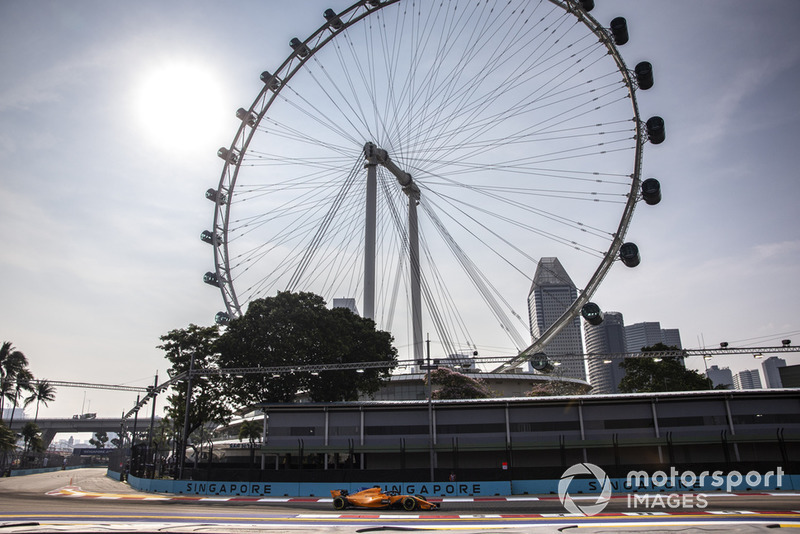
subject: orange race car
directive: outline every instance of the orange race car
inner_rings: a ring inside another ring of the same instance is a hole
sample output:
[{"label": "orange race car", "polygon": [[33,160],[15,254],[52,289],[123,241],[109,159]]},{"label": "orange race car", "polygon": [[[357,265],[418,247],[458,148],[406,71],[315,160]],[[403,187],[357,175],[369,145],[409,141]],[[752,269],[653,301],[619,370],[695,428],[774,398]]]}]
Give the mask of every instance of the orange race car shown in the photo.
[{"label": "orange race car", "polygon": [[350,495],[347,490],[331,490],[331,494],[333,498],[333,505],[335,509],[342,510],[351,506],[355,507],[370,508],[403,508],[404,510],[411,511],[416,509],[427,510],[435,510],[439,508],[439,504],[430,502],[424,497],[420,495],[402,495],[392,491],[383,491],[379,486],[362,490]]}]

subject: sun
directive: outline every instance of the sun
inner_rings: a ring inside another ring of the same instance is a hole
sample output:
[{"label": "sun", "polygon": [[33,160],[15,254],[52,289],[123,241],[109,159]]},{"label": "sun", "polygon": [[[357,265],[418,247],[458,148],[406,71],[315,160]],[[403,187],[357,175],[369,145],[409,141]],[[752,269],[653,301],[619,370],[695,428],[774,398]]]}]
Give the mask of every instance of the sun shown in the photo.
[{"label": "sun", "polygon": [[167,151],[185,151],[206,150],[220,140],[220,134],[229,123],[224,112],[222,87],[211,68],[201,63],[183,60],[173,60],[162,63],[146,73],[137,92],[135,114],[144,135],[152,144]]}]

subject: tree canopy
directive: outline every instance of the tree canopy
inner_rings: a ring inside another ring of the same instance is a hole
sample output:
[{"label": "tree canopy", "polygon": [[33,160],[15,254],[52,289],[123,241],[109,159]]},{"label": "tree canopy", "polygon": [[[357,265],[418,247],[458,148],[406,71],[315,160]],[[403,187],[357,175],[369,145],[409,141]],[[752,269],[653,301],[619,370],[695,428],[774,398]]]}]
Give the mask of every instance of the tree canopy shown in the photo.
[{"label": "tree canopy", "polygon": [[433,385],[441,386],[431,393],[432,399],[467,399],[488,398],[497,396],[482,379],[476,379],[455,371],[447,367],[444,367],[431,371],[430,376]]},{"label": "tree canopy", "polygon": [[357,400],[359,393],[372,394],[378,389],[396,365],[397,355],[391,334],[376,329],[373,321],[359,316],[344,308],[328,309],[322,297],[311,293],[279,292],[276,296],[252,301],[243,316],[232,320],[217,344],[221,366],[232,368],[320,365],[336,366],[341,364],[363,362],[384,362],[388,365],[383,368],[324,370],[317,373],[297,372],[275,376],[268,374],[253,374],[230,378],[226,383],[228,395],[236,405],[245,406],[259,402],[293,402],[298,392],[305,392],[313,402]]},{"label": "tree canopy", "polygon": [[565,396],[578,395],[586,393],[582,385],[564,380],[552,380],[547,382],[540,382],[534,385],[526,394],[527,397],[558,396]]},{"label": "tree canopy", "polygon": [[[188,328],[173,330],[161,337],[162,344],[158,348],[164,350],[171,366],[168,371],[171,377],[189,370],[192,353],[195,359],[194,368],[208,370],[267,367],[297,367],[309,365],[326,365],[332,368],[313,373],[305,371],[286,373],[249,373],[237,375],[208,373],[192,377],[192,395],[189,413],[190,427],[189,434],[206,422],[226,421],[234,410],[262,402],[293,402],[299,393],[305,393],[312,401],[323,402],[358,399],[361,393],[369,395],[377,391],[396,365],[397,353],[390,334],[376,329],[373,320],[362,318],[344,308],[327,309],[324,299],[311,293],[280,292],[276,296],[252,301],[244,315],[231,321],[222,334],[217,326],[203,327],[191,324]],[[186,401],[186,382],[179,382],[168,399],[167,414],[182,427]],[[335,369],[338,365],[359,362],[385,362],[386,367],[374,369]]]},{"label": "tree canopy", "polygon": [[[1,422],[5,399],[12,403],[10,422],[14,419],[18,405],[22,402],[26,408],[31,402],[36,401],[36,416],[34,420],[38,419],[39,406],[40,402],[46,406],[55,399],[55,388],[46,380],[36,380],[28,367],[28,359],[22,352],[14,348],[11,342],[5,341],[0,346],[0,420]],[[28,397],[24,397],[26,391],[32,394]]]},{"label": "tree canopy", "polygon": [[[185,329],[175,329],[161,337],[162,344],[157,347],[165,351],[171,366],[167,371],[171,377],[189,371],[192,355],[194,355],[194,369],[213,369],[219,367],[218,356],[214,347],[220,335],[218,326],[204,327],[191,324]],[[223,394],[223,380],[214,376],[194,376],[191,381],[191,401],[189,411],[189,435],[207,422],[224,422],[231,413]],[[182,432],[186,403],[187,381],[181,383],[168,395],[166,411],[169,418],[179,423]]]},{"label": "tree canopy", "polygon": [[[663,357],[659,362],[652,358],[641,356],[642,357],[627,358],[619,365],[626,373],[620,382],[618,389],[623,393],[707,390],[713,389],[712,381],[699,373],[685,368],[682,357],[678,356]],[[641,352],[679,352],[680,349],[659,343],[650,347],[644,347]]]}]

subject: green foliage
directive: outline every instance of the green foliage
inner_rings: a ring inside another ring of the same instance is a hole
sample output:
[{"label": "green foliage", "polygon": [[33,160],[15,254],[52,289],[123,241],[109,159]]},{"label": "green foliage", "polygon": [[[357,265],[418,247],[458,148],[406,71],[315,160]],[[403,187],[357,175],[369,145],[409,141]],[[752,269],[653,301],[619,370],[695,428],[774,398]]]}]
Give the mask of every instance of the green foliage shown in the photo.
[{"label": "green foliage", "polygon": [[[713,389],[712,381],[695,371],[686,369],[681,356],[668,356],[656,362],[654,358],[643,357],[627,358],[619,365],[626,373],[619,385],[619,391],[623,393],[706,390]],[[644,347],[641,352],[681,352],[677,347],[669,347],[663,344],[658,344],[651,347]]]},{"label": "green foliage", "polygon": [[34,401],[36,402],[36,409],[34,421],[38,420],[40,402],[46,406],[51,402],[55,400],[55,395],[56,389],[48,380],[39,380],[32,389],[31,395],[25,399],[24,404],[25,408]]},{"label": "green foliage", "polygon": [[0,451],[5,452],[9,452],[14,450],[16,445],[17,438],[16,434],[7,427],[6,424],[0,421]]},{"label": "green foliage", "polygon": [[476,379],[454,371],[448,367],[443,367],[430,372],[430,378],[433,384],[441,387],[433,391],[431,395],[433,399],[471,399],[496,397],[496,395],[482,379]]},{"label": "green foliage", "polygon": [[0,418],[2,416],[3,405],[5,400],[12,402],[13,407],[11,419],[13,423],[14,412],[24,391],[32,391],[32,386],[33,376],[28,368],[28,361],[25,355],[14,348],[11,342],[4,342],[0,347]]},{"label": "green foliage", "polygon": [[[194,369],[218,369],[218,356],[215,350],[215,344],[220,336],[218,326],[204,327],[191,324],[185,329],[175,329],[160,337],[162,344],[156,347],[165,351],[165,355],[171,365],[167,373],[172,377],[189,371],[192,355],[194,355]],[[224,378],[213,375],[209,376],[194,376],[191,381],[192,392],[189,413],[189,435],[207,422],[224,422],[231,411],[224,398],[222,391]],[[168,417],[179,423],[179,428],[182,432],[186,402],[187,381],[182,381],[175,386],[167,398],[168,405],[166,409]]]},{"label": "green foliage", "polygon": [[253,420],[249,420],[243,422],[240,428],[238,436],[238,440],[248,439],[250,446],[250,462],[251,464],[255,462],[255,445],[256,441],[261,439],[263,426],[258,422]]},{"label": "green foliage", "polygon": [[32,450],[36,451],[38,450],[37,446],[41,448],[42,440],[40,434],[40,429],[35,422],[27,422],[23,427],[21,433],[23,438],[25,451]]},{"label": "green foliage", "polygon": [[273,376],[269,374],[251,374],[240,377],[230,377],[226,382],[226,394],[235,406],[246,406],[260,402],[293,402],[299,392],[306,392],[312,401],[323,402],[358,399],[359,393],[372,394],[378,389],[396,365],[397,353],[392,344],[393,339],[389,333],[376,330],[373,320],[362,318],[343,308],[328,309],[323,299],[311,293],[280,292],[276,296],[252,301],[244,315],[230,322],[226,332],[218,339],[219,366],[230,368],[295,366],[365,362],[387,362],[387,367],[379,369],[351,370],[325,370],[315,374],[300,371]]},{"label": "green foliage", "polygon": [[105,431],[95,433],[94,437],[89,440],[89,443],[95,447],[95,448],[100,449],[104,448],[106,443],[109,441],[109,437]]},{"label": "green foliage", "polygon": [[247,420],[242,423],[238,435],[239,440],[247,439],[250,443],[254,443],[262,437],[262,424],[257,421],[251,420]]},{"label": "green foliage", "polygon": [[579,395],[585,393],[584,388],[579,384],[563,380],[552,380],[545,382],[541,382],[534,385],[531,390],[526,393],[526,397],[557,396],[564,396]]}]

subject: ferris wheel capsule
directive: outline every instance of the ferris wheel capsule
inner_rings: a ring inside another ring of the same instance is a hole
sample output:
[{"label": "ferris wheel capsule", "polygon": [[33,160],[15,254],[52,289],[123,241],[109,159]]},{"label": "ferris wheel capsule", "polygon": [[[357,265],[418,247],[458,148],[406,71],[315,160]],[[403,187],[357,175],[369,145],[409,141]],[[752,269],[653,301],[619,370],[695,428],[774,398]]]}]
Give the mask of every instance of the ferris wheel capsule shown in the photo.
[{"label": "ferris wheel capsule", "polygon": [[629,40],[629,36],[626,19],[623,17],[616,17],[611,22],[610,26],[612,35],[614,39],[614,43],[619,46],[626,44]]},{"label": "ferris wheel capsule", "polygon": [[665,139],[665,124],[663,118],[658,116],[654,116],[646,121],[646,129],[649,140],[653,144],[661,144]]},{"label": "ferris wheel capsule", "polygon": [[638,63],[634,69],[634,73],[636,78],[638,87],[643,90],[646,90],[652,88],[654,84],[653,70],[652,63],[645,61]]},{"label": "ferris wheel capsule", "polygon": [[582,307],[581,312],[582,317],[591,325],[596,326],[602,323],[604,319],[603,313],[598,305],[592,302],[588,302]]},{"label": "ferris wheel capsule", "polygon": [[290,43],[290,47],[297,53],[298,57],[302,58],[306,58],[310,53],[310,51],[307,46],[302,43],[297,37],[291,39]]},{"label": "ferris wheel capsule", "polygon": [[531,367],[536,370],[543,373],[551,372],[554,368],[553,364],[549,360],[547,356],[544,352],[539,352],[541,353],[537,353],[531,357],[530,362]]},{"label": "ferris wheel capsule", "polygon": [[272,91],[277,91],[280,87],[280,83],[279,79],[268,71],[263,71],[260,76],[261,81]]},{"label": "ferris wheel capsule", "polygon": [[331,9],[327,9],[322,16],[327,20],[329,25],[332,30],[337,31],[343,27],[343,23],[336,13]]},{"label": "ferris wheel capsule", "polygon": [[648,205],[657,205],[661,200],[661,189],[659,181],[654,178],[649,178],[644,180],[641,185],[642,197]]},{"label": "ferris wheel capsule", "polygon": [[217,287],[220,287],[220,283],[215,273],[211,272],[206,272],[203,278],[203,281],[207,284]]},{"label": "ferris wheel capsule", "polygon": [[639,265],[641,260],[639,250],[636,244],[628,242],[622,245],[619,253],[621,261],[628,267],[635,267]]}]

